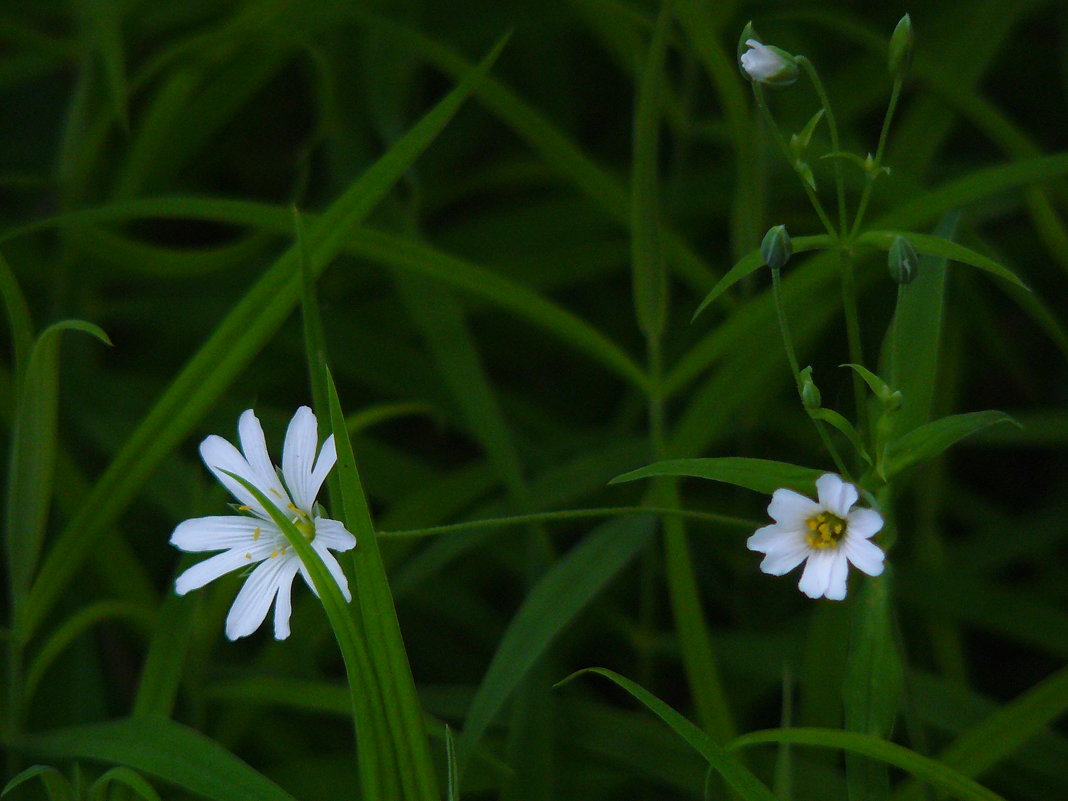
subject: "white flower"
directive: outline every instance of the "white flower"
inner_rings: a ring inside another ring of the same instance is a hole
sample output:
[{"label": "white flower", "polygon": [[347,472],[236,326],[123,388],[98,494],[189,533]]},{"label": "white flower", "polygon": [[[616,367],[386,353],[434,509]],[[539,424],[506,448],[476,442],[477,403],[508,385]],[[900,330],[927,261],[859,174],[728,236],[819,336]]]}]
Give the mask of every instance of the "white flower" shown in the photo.
[{"label": "white flower", "polygon": [[314,587],[305,568],[262,504],[244,487],[223,470],[242,477],[273,502],[296,525],[322,559],[347,600],[351,600],[346,577],[330,550],[347,551],[355,546],[356,540],[340,521],[317,516],[315,500],[325,478],[337,460],[333,434],[326,439],[316,459],[318,436],[315,414],[304,405],[297,410],[288,426],[283,451],[281,477],[270,459],[260,423],[251,408],[239,418],[238,432],[243,453],[221,437],[212,434],[201,443],[200,454],[208,468],[238,501],[246,515],[211,516],[186,520],[176,527],[169,542],[186,552],[224,551],[185,570],[175,581],[176,593],[182,595],[228,573],[255,565],[236,597],[227,618],[225,632],[230,641],[251,634],[261,625],[274,601],[274,637],[280,640],[290,636],[291,586],[298,570],[314,593]]},{"label": "white flower", "polygon": [[793,83],[797,80],[799,72],[795,59],[784,51],[777,47],[765,45],[755,39],[749,38],[745,43],[749,49],[740,56],[741,67],[749,78],[755,82],[776,86],[785,86]]},{"label": "white flower", "polygon": [[884,568],[884,552],[869,539],[883,528],[882,516],[873,509],[854,506],[858,499],[857,488],[829,472],[816,481],[819,502],[814,501],[789,489],[778,489],[773,494],[767,513],[777,522],[757,530],[747,541],[748,549],[766,554],[760,568],[770,575],[784,575],[807,559],[798,589],[811,598],[825,597],[841,601],[846,595],[846,582],[849,562],[870,576],[880,575]]}]

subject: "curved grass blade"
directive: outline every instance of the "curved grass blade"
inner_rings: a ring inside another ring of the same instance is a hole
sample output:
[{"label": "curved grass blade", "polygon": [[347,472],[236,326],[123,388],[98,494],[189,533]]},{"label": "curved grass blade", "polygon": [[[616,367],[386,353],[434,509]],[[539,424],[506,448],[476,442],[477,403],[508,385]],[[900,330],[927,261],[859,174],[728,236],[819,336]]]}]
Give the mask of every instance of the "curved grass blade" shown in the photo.
[{"label": "curved grass blade", "polygon": [[[220,396],[236,375],[254,356],[295,305],[301,286],[292,266],[298,255],[295,246],[280,258],[235,307],[197,354],[192,358],[127,441],[94,488],[86,504],[62,532],[43,566],[16,625],[22,638],[28,638],[75,573],[105,527],[115,520],[159,463],[189,432],[206,409]],[[505,42],[501,41],[486,59],[349,187],[308,231],[308,249],[317,273],[337,254],[354,227],[363,219],[438,134],[489,69]]]},{"label": "curved grass blade", "polygon": [[38,778],[44,786],[49,801],[76,801],[73,789],[68,779],[54,767],[43,765],[34,765],[20,772],[8,781],[0,793],[0,797],[6,796],[10,791],[34,778]]},{"label": "curved grass blade", "polygon": [[1002,797],[975,782],[969,778],[939,762],[898,745],[870,735],[820,728],[798,728],[759,731],[740,736],[731,744],[730,749],[734,750],[760,744],[787,743],[837,749],[873,758],[895,766],[963,801],[1005,801]]},{"label": "curved grass blade", "polygon": [[43,541],[50,506],[57,449],[58,367],[60,336],[65,331],[79,331],[90,334],[106,344],[112,344],[103,330],[93,324],[76,320],[67,320],[52,325],[41,334],[31,351],[19,395],[13,433],[5,523],[11,594],[17,614],[26,600]]},{"label": "curved grass blade", "polygon": [[648,543],[652,533],[652,521],[648,517],[611,521],[599,527],[548,570],[530,592],[500,640],[492,661],[469,708],[461,735],[457,743],[457,760],[462,772],[466,766],[485,730],[525,675],[560,632]]},{"label": "curved grass blade", "polygon": [[878,230],[864,232],[857,240],[858,244],[871,246],[885,251],[889,250],[893,243],[899,236],[907,238],[921,254],[940,257],[979,268],[1023,289],[1029,289],[1014,273],[995,261],[955,242],[936,236],[909,231],[895,231]]},{"label": "curved grass blade", "polygon": [[9,745],[16,751],[56,758],[96,761],[123,765],[215,801],[296,801],[287,792],[234,755],[217,742],[190,728],[164,718],[144,717],[114,720],[19,737]]},{"label": "curved grass blade", "polygon": [[118,784],[123,786],[131,793],[135,794],[146,801],[160,801],[160,797],[153,787],[142,777],[136,772],[125,767],[120,766],[108,770],[89,786],[88,801],[106,801],[109,797],[109,785]]},{"label": "curved grass blade", "polygon": [[815,482],[825,471],[770,460],[740,457],[719,457],[664,460],[624,474],[612,479],[610,484],[622,483],[643,478],[669,476],[702,478],[731,484],[770,495],[778,488],[788,488],[811,495],[814,491]]},{"label": "curved grass blade", "polygon": [[[765,265],[760,249],[756,249],[743,256],[716,284],[711,291],[707,294],[691,317],[691,321],[697,317],[703,310],[733,286]],[[794,254],[809,251],[828,248],[832,243],[829,235],[824,234],[791,238]]]},{"label": "curved grass blade", "polygon": [[634,682],[612,671],[602,668],[588,668],[576,672],[556,685],[559,686],[585,674],[601,675],[615,683],[655,714],[706,759],[708,763],[743,801],[774,801],[774,797],[768,788],[749,772],[747,768],[730,753],[712,740],[710,736],[661,700]]},{"label": "curved grass blade", "polygon": [[1003,412],[990,410],[948,416],[920,426],[891,443],[888,448],[886,474],[888,478],[917,463],[936,457],[957,442],[985,428],[1004,423],[1019,425],[1013,418]]}]

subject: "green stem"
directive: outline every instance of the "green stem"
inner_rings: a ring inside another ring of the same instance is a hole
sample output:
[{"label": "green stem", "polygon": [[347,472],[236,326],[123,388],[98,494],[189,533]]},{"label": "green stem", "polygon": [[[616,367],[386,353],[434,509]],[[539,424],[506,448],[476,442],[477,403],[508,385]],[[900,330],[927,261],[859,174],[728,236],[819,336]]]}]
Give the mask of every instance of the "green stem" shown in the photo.
[{"label": "green stem", "polygon": [[712,513],[660,506],[635,505],[627,506],[561,510],[557,511],[474,520],[425,528],[378,532],[378,536],[388,538],[416,538],[446,534],[458,533],[485,528],[514,526],[557,521],[566,521],[590,518],[648,514],[662,516],[672,516],[720,525],[748,529],[762,525],[757,521]]},{"label": "green stem", "polygon": [[899,98],[902,84],[902,80],[899,76],[894,82],[890,99],[883,121],[873,165],[866,177],[865,183],[855,219],[848,238],[849,243],[853,241],[858,234],[869,202],[874,183],[878,176],[881,167],[890,125],[894,115]]},{"label": "green stem", "polygon": [[[846,250],[839,250],[839,261],[843,306],[846,325],[850,362],[863,366],[863,351],[856,298],[856,289],[853,271],[852,254]],[[857,420],[862,430],[867,430],[867,409],[865,401],[865,386],[859,374],[854,371],[852,376]]]},{"label": "green stem", "polygon": [[800,370],[782,301],[780,268],[771,268],[774,300],[780,328],[787,356],[792,372],[797,390],[800,396],[802,389],[802,381],[800,375]]},{"label": "green stem", "polygon": [[761,86],[753,81],[752,87],[756,103],[758,107],[774,133],[777,141],[787,161],[795,171],[810,202],[828,233],[836,244],[839,239],[839,233],[831,221],[818,197],[801,172],[791,154],[785,138],[770,112],[765,100]]},{"label": "green stem", "polygon": [[[798,56],[797,60],[808,74],[820,99],[827,121],[831,139],[832,151],[836,154],[841,153],[836,120],[831,105],[823,84],[813,64],[805,56]],[[846,205],[841,160],[837,156],[833,159],[839,219],[839,230],[842,237],[846,235]]]},{"label": "green stem", "polygon": [[900,314],[906,286],[898,283],[896,304],[893,319],[893,327],[891,340],[889,374],[889,384],[894,390],[898,387],[900,340]]}]

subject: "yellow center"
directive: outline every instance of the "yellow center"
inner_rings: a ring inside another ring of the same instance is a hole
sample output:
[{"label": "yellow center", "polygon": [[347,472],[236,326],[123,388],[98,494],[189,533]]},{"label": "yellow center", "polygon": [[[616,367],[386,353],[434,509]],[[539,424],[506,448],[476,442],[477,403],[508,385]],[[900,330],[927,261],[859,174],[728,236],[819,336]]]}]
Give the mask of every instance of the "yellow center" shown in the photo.
[{"label": "yellow center", "polygon": [[288,506],[289,510],[295,514],[295,516],[292,522],[305,538],[310,542],[315,538],[315,529],[314,522],[309,518],[308,514],[291,503]]},{"label": "yellow center", "polygon": [[846,530],[846,521],[831,512],[824,511],[806,520],[808,531],[805,536],[809,546],[815,549],[824,549],[836,547]]}]

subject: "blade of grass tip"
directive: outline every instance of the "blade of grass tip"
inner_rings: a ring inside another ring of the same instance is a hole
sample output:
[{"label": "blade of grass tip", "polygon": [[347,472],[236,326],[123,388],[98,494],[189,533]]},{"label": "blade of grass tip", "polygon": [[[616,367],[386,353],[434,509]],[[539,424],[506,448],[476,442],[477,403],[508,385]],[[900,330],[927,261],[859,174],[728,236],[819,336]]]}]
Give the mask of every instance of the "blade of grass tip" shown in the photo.
[{"label": "blade of grass tip", "polygon": [[6,796],[9,792],[24,783],[34,778],[38,778],[45,788],[49,801],[75,801],[74,791],[68,779],[54,767],[43,765],[34,765],[22,771],[9,780],[0,793],[0,797]]},{"label": "blade of grass tip", "polygon": [[673,0],[665,0],[661,7],[646,57],[635,104],[630,213],[632,244],[632,282],[635,307],[639,328],[649,341],[658,340],[662,333],[667,313],[668,297],[667,277],[660,238],[660,207],[657,175],[663,67],[673,12]]},{"label": "blade of grass tip", "polygon": [[16,381],[16,386],[21,385],[21,378],[26,368],[33,341],[33,329],[29,309],[22,291],[8,262],[0,252],[0,294],[2,294],[12,339]]},{"label": "blade of grass tip", "polygon": [[[27,639],[56,600],[66,583],[73,577],[106,526],[115,521],[160,462],[191,431],[202,414],[214,402],[287,316],[299,296],[299,281],[295,281],[292,261],[297,255],[292,248],[277,261],[220,324],[210,338],[170,385],[107,468],[84,506],[59,535],[38,576],[17,626],[22,637]],[[323,213],[308,233],[309,249],[317,273],[339,252],[354,227],[368,214],[402,174],[431,143],[490,68],[507,40],[502,38],[477,67],[350,186],[348,190]]]},{"label": "blade of grass tip", "polygon": [[411,799],[438,800],[437,778],[430,753],[422,709],[420,705],[370,511],[363,489],[336,388],[327,366],[322,366],[337,454],[337,473],[345,521],[359,542],[352,556],[356,580],[355,597],[366,632],[370,666],[383,684],[387,715],[402,779],[413,784]]},{"label": "blade of grass tip", "polygon": [[876,759],[899,768],[943,791],[965,801],[1006,801],[1002,797],[942,763],[924,756],[904,747],[871,735],[828,729],[806,728],[783,730],[767,730],[752,732],[741,736],[730,744],[731,751],[756,745],[787,742],[795,744],[842,750]]},{"label": "blade of grass tip", "polygon": [[703,756],[708,763],[743,801],[776,801],[768,788],[758,779],[734,756],[717,743],[704,731],[681,715],[674,709],[636,683],[610,670],[595,667],[577,671],[557,684],[557,688],[585,674],[596,674],[609,679],[656,715],[695,750]]},{"label": "blade of grass tip", "polygon": [[[364,679],[373,674],[367,647],[339,587],[319,555],[291,520],[283,513],[255,486],[240,476],[224,471],[243,486],[259,502],[282,532],[304,566],[323,605],[343,658],[354,711],[354,721],[357,725],[357,743],[368,731],[359,727],[359,722],[372,720],[371,702]],[[379,765],[378,754],[360,747],[359,758],[361,787],[367,798],[380,798],[383,778],[378,774]]]},{"label": "blade of grass tip", "polygon": [[648,543],[652,531],[651,518],[623,518],[603,524],[565,555],[554,563],[529,593],[509,624],[469,708],[457,746],[457,760],[460,770],[464,771],[481,737],[514,690],[563,629]]},{"label": "blade of grass tip", "polygon": [[99,327],[83,321],[69,320],[53,324],[41,334],[31,351],[19,395],[12,437],[6,520],[7,546],[12,604],[17,614],[28,593],[43,540],[50,506],[57,449],[59,346],[62,332],[70,330],[87,333],[110,345],[107,335]]}]

